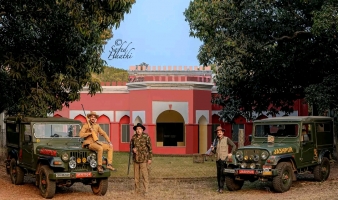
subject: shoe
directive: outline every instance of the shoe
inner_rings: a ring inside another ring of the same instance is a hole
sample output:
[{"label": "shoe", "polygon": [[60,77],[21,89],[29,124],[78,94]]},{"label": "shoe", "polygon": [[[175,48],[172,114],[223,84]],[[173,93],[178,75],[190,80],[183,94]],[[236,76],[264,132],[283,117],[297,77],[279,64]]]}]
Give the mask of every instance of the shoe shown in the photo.
[{"label": "shoe", "polygon": [[219,193],[223,193],[223,190],[221,189],[219,189]]},{"label": "shoe", "polygon": [[117,171],[117,169],[112,167],[111,163],[110,165],[109,163],[106,168],[112,171]]},{"label": "shoe", "polygon": [[219,192],[220,190],[221,189],[217,189],[216,192]]},{"label": "shoe", "polygon": [[99,174],[103,174],[104,172],[103,168],[100,164],[97,168]]}]

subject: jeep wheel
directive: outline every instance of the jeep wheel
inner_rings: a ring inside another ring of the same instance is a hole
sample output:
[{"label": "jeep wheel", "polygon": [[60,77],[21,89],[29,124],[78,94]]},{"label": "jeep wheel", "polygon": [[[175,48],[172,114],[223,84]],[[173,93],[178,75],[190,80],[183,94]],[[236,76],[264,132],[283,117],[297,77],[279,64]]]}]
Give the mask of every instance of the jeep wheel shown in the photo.
[{"label": "jeep wheel", "polygon": [[51,175],[53,172],[48,165],[42,165],[39,171],[39,186],[40,192],[42,196],[43,197],[48,199],[53,197],[55,195],[56,187],[56,183],[48,178],[50,173]]},{"label": "jeep wheel", "polygon": [[234,176],[225,176],[225,180],[226,186],[227,187],[229,191],[236,191],[241,189],[244,183],[244,181],[241,181],[235,180]]},{"label": "jeep wheel", "polygon": [[23,184],[24,180],[24,172],[22,168],[18,166],[17,167],[16,160],[17,159],[12,158],[10,162],[10,175],[12,183],[16,185],[20,185]]},{"label": "jeep wheel", "polygon": [[291,163],[287,162],[281,162],[276,166],[277,172],[278,170],[278,175],[273,178],[272,183],[273,187],[275,191],[281,193],[285,192],[289,190],[292,184],[292,182],[293,172]]},{"label": "jeep wheel", "polygon": [[104,196],[106,194],[108,187],[108,178],[104,178],[100,179],[97,179],[97,183],[96,184],[92,184],[91,186],[92,190],[95,195]]},{"label": "jeep wheel", "polygon": [[324,157],[320,165],[315,166],[314,170],[313,171],[314,175],[314,179],[319,182],[327,180],[328,176],[329,178],[330,170],[330,163],[328,159],[329,158]]}]

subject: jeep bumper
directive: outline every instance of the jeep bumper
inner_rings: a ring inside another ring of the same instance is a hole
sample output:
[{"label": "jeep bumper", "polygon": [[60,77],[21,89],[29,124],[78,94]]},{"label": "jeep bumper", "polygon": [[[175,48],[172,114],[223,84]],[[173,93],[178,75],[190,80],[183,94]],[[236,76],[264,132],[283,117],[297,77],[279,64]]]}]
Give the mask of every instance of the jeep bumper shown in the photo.
[{"label": "jeep bumper", "polygon": [[278,171],[275,169],[245,169],[237,168],[233,169],[225,168],[223,172],[225,174],[232,174],[237,176],[238,175],[252,176],[265,177],[277,176],[278,175]]},{"label": "jeep bumper", "polygon": [[50,180],[65,179],[80,179],[101,178],[110,177],[110,171],[105,169],[103,174],[99,174],[97,171],[83,172],[56,172],[58,173],[49,174],[49,178]]}]

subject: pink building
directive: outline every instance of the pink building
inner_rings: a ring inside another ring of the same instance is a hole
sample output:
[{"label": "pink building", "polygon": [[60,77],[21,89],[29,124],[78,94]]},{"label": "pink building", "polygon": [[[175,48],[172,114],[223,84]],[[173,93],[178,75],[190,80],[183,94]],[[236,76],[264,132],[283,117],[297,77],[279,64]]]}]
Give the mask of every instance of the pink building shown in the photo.
[{"label": "pink building", "polygon": [[[222,125],[226,130],[226,136],[232,138],[235,142],[239,141],[238,135],[239,129],[244,129],[245,134],[245,138],[251,133],[252,127],[252,122],[247,120],[243,117],[239,117],[233,125],[219,121],[218,112],[220,108],[211,104],[212,95],[217,94],[217,90],[212,81],[212,72],[210,67],[188,67],[164,66],[143,68],[139,66],[137,67],[131,66],[128,72],[130,79],[130,83],[102,83],[103,91],[92,97],[88,94],[87,87],[82,91],[80,101],[70,104],[70,107],[54,113],[55,117],[60,116],[79,120],[86,123],[81,105],[83,104],[88,114],[91,111],[95,111],[100,115],[98,122],[101,126],[109,135],[113,143],[115,151],[129,151],[129,141],[134,132],[132,128],[136,123],[142,123],[146,128],[145,132],[149,134],[152,140],[154,154],[184,154],[205,153],[210,145],[214,136],[213,131],[217,125]],[[307,106],[297,101],[295,106],[293,115],[307,115]],[[258,117],[263,118],[268,117],[263,115]]]}]

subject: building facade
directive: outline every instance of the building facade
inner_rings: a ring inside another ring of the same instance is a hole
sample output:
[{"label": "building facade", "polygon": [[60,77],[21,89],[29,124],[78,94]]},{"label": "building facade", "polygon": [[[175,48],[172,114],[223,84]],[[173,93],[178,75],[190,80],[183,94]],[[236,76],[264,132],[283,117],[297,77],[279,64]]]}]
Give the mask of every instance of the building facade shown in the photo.
[{"label": "building facade", "polygon": [[[86,124],[85,116],[82,107],[83,104],[86,114],[93,110],[100,116],[97,121],[100,125],[109,135],[114,146],[114,151],[129,151],[129,141],[134,132],[132,128],[136,123],[142,123],[146,128],[145,132],[149,134],[152,140],[153,150],[154,154],[191,154],[200,153],[202,154],[206,152],[215,136],[213,131],[217,125],[222,125],[226,130],[225,135],[230,138],[236,143],[241,140],[248,141],[247,138],[252,130],[252,122],[243,117],[239,117],[235,120],[237,124],[231,124],[223,122],[219,119],[218,113],[221,108],[211,104],[212,95],[217,95],[217,90],[212,80],[212,72],[210,67],[160,67],[139,67],[131,66],[128,72],[130,81],[127,83],[113,83],[107,82],[102,84],[103,91],[92,97],[88,94],[87,87],[81,93],[80,101],[74,102],[70,104],[69,108],[65,107],[60,111],[54,112],[54,117],[65,117],[79,120]],[[307,115],[307,106],[297,101],[292,115]],[[240,130],[244,130],[244,135],[239,134]],[[259,116],[259,118],[266,118],[266,115]]]}]

